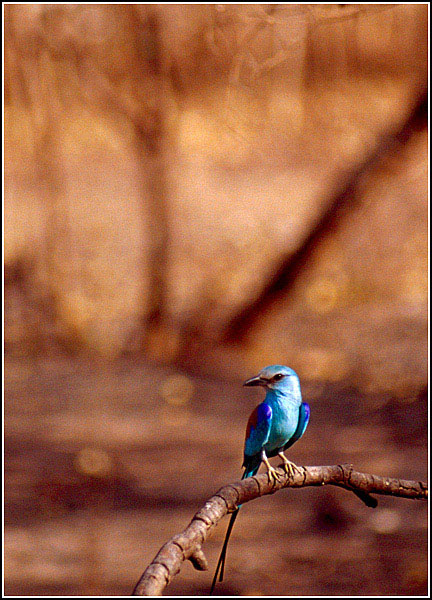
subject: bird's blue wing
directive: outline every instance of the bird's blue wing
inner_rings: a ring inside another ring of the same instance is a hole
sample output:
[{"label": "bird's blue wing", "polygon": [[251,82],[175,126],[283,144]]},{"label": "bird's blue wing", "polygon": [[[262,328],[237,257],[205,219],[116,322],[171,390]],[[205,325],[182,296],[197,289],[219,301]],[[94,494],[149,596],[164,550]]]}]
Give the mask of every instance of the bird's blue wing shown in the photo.
[{"label": "bird's blue wing", "polygon": [[305,431],[309,421],[310,415],[310,406],[306,403],[302,403],[299,410],[299,417],[298,424],[296,430],[293,435],[285,445],[284,450],[290,447],[297,441],[301,438]]},{"label": "bird's blue wing", "polygon": [[244,451],[245,465],[247,461],[247,458],[256,455],[261,452],[269,437],[272,417],[272,410],[270,406],[264,402],[263,402],[257,406],[251,414],[248,421],[246,432]]}]

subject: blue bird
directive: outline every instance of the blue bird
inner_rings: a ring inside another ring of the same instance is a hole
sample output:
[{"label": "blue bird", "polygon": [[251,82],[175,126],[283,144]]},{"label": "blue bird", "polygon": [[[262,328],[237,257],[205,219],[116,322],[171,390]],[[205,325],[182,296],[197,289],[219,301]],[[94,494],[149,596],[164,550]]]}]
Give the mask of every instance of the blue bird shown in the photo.
[{"label": "blue bird", "polygon": [[[244,447],[243,473],[242,479],[255,475],[258,471],[261,461],[266,465],[269,478],[275,481],[280,480],[280,475],[270,464],[268,459],[277,455],[282,459],[286,473],[292,478],[298,467],[286,458],[283,452],[303,436],[308,423],[310,414],[310,406],[302,401],[299,378],[291,368],[279,365],[274,365],[262,369],[257,376],[247,380],[243,386],[261,386],[267,389],[264,401],[255,408],[248,421]],[[210,594],[212,594],[219,574],[219,581],[223,581],[224,569],[228,543],[240,506],[238,506],[231,516],[221,553],[211,587]]]}]

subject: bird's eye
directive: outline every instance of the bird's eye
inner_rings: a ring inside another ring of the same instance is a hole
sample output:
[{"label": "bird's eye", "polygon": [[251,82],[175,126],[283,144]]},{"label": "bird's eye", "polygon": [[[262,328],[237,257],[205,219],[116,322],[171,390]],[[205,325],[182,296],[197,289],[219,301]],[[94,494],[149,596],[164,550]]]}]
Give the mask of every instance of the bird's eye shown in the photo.
[{"label": "bird's eye", "polygon": [[277,374],[272,378],[276,381],[280,380],[285,376],[282,374]]}]

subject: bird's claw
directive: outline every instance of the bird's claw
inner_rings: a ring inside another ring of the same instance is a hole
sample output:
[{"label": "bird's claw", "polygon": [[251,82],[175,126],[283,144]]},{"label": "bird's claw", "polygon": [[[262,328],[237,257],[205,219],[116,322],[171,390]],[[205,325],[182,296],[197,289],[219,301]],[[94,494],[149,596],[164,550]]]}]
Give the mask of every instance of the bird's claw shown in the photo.
[{"label": "bird's claw", "polygon": [[273,483],[280,483],[281,481],[281,476],[276,469],[270,466],[267,473],[269,478],[269,481],[273,481]]},{"label": "bird's claw", "polygon": [[285,466],[285,470],[289,478],[294,478],[294,477],[296,473],[301,474],[301,470],[300,469],[296,464],[289,461]]},{"label": "bird's claw", "polygon": [[284,464],[283,468],[289,478],[293,478],[294,477],[296,472],[301,475],[301,471],[299,467],[294,463],[288,460],[284,454],[280,453],[279,455],[282,459]]}]

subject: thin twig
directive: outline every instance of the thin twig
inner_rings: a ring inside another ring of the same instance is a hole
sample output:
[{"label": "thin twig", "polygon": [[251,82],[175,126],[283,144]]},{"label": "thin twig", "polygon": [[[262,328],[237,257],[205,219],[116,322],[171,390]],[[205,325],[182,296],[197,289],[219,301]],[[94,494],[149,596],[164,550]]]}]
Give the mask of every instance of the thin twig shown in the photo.
[{"label": "thin twig", "polygon": [[196,513],[188,527],[181,533],[176,535],[164,545],[142,575],[133,592],[134,596],[159,596],[180,569],[184,560],[190,560],[197,570],[207,570],[207,561],[202,550],[202,545],[208,536],[226,514],[234,511],[239,505],[287,487],[299,488],[313,486],[334,485],[353,492],[368,506],[376,506],[377,502],[370,494],[388,495],[396,497],[427,500],[428,491],[427,483],[419,481],[411,481],[380,476],[354,471],[352,465],[343,465],[299,467],[299,471],[290,479],[283,470],[279,468],[280,482],[275,482],[264,473],[223,487]]}]

